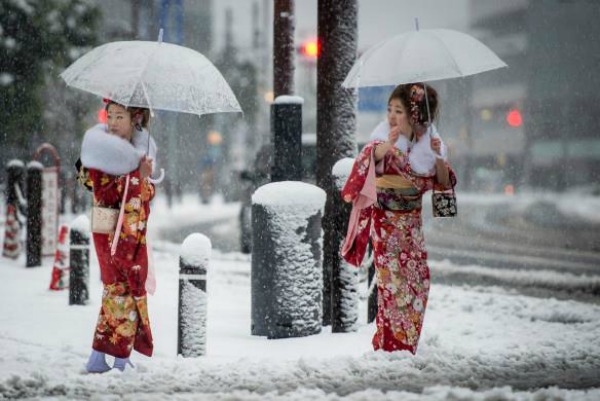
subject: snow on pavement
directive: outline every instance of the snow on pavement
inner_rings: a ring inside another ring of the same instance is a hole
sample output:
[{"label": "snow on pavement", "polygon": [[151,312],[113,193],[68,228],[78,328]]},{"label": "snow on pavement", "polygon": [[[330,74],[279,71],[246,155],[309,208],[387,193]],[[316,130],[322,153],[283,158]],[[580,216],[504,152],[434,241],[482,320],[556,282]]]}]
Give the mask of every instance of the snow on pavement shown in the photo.
[{"label": "snow on pavement", "polygon": [[[155,355],[150,359],[134,353],[132,359],[136,369],[99,375],[86,374],[83,368],[90,350],[93,330],[100,305],[101,286],[97,262],[93,253],[90,276],[90,303],[84,306],[68,306],[68,293],[48,291],[52,260],[46,258],[42,267],[25,269],[23,257],[16,261],[0,259],[0,399],[105,400],[307,400],[339,400],[599,400],[600,394],[600,305],[565,300],[528,297],[500,287],[435,284],[435,274],[446,267],[445,262],[432,262],[433,284],[418,354],[373,352],[370,343],[375,325],[365,323],[366,307],[361,301],[361,323],[357,332],[332,334],[327,327],[318,335],[300,338],[273,340],[250,335],[250,258],[246,255],[213,251],[208,277],[208,330],[206,357],[185,359],[176,356],[177,333],[178,245],[156,241],[155,246],[157,293],[148,301],[155,342]],[[506,281],[524,280],[523,272],[504,272]],[[560,277],[551,277],[552,286],[560,285]],[[573,285],[572,277],[565,276],[565,285]],[[532,273],[533,280],[542,280],[537,271]]]}]

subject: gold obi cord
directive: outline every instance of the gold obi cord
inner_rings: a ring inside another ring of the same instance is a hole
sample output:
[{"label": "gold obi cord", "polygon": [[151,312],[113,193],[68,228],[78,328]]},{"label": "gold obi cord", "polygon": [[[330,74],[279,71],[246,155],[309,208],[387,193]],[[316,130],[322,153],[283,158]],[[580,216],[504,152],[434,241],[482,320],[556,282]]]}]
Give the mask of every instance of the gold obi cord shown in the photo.
[{"label": "gold obi cord", "polygon": [[383,188],[404,189],[413,188],[412,183],[402,176],[398,175],[383,175],[376,178],[376,187]]}]

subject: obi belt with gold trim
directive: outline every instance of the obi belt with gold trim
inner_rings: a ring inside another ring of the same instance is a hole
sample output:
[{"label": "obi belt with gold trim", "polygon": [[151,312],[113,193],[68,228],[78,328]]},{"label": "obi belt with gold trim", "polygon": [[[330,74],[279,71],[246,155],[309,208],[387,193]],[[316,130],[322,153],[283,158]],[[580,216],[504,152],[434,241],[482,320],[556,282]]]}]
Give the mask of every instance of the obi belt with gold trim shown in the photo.
[{"label": "obi belt with gold trim", "polygon": [[400,211],[406,212],[421,209],[422,203],[422,195],[419,190],[412,185],[412,183],[402,176],[398,175],[383,175],[376,178],[377,207],[385,210]]}]

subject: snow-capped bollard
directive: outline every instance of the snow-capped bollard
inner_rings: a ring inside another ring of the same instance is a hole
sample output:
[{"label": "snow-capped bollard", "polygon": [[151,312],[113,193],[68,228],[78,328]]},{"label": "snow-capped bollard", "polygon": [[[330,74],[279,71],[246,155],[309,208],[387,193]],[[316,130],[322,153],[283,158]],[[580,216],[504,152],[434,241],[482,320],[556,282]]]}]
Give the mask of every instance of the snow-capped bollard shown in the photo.
[{"label": "snow-capped bollard", "polygon": [[[332,259],[331,286],[331,316],[332,332],[348,332],[357,331],[359,302],[358,281],[357,275],[358,269],[345,262],[338,252]],[[351,209],[351,204],[343,201],[341,197],[341,190],[350,174],[354,161],[352,158],[343,158],[334,165],[332,172],[336,189],[333,202],[341,206],[337,209],[334,218],[336,226],[340,228],[336,233],[335,242],[341,247],[346,231]]]},{"label": "snow-capped bollard", "polygon": [[252,196],[253,249],[251,267],[251,334],[274,338],[281,338],[305,336],[321,332],[322,307],[322,237],[321,220],[323,213],[326,195],[324,191],[316,186],[301,182],[284,181],[271,183],[260,187]]},{"label": "snow-capped bollard", "polygon": [[6,170],[7,175],[6,196],[6,209],[5,232],[3,248],[3,256],[13,259],[17,259],[22,250],[21,235],[21,223],[19,222],[18,211],[23,210],[26,206],[22,191],[25,167],[23,162],[17,159],[13,159],[7,163]]},{"label": "snow-capped bollard", "polygon": [[178,338],[177,353],[185,357],[197,357],[206,354],[207,305],[206,280],[212,246],[209,238],[199,233],[192,233],[183,241],[180,259],[179,284]]},{"label": "snow-capped bollard", "polygon": [[303,98],[296,96],[283,95],[277,97],[271,106],[271,118],[273,134],[273,162],[271,172],[271,181],[276,182],[290,180],[302,180],[302,146],[301,142],[302,130],[302,114]]},{"label": "snow-capped bollard", "polygon": [[90,225],[88,217],[84,215],[79,215],[71,224],[69,238],[70,236],[70,245],[69,258],[70,262],[69,283],[69,305],[85,305],[89,299],[89,261]]},{"label": "snow-capped bollard", "polygon": [[41,266],[42,262],[42,175],[43,165],[39,162],[33,161],[27,164],[27,226],[26,249],[26,267],[30,267]]}]

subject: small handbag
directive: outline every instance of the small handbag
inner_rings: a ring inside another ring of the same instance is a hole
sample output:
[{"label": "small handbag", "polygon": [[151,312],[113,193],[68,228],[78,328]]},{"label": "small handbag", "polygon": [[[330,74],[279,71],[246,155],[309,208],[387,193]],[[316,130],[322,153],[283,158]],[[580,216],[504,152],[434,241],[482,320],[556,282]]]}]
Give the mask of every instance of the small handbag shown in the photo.
[{"label": "small handbag", "polygon": [[93,206],[91,216],[91,230],[93,233],[106,234],[114,234],[117,224],[120,210],[111,208],[97,206]]},{"label": "small handbag", "polygon": [[432,201],[433,217],[455,217],[457,214],[457,208],[456,195],[453,187],[452,190],[440,191],[434,190],[432,194]]}]

